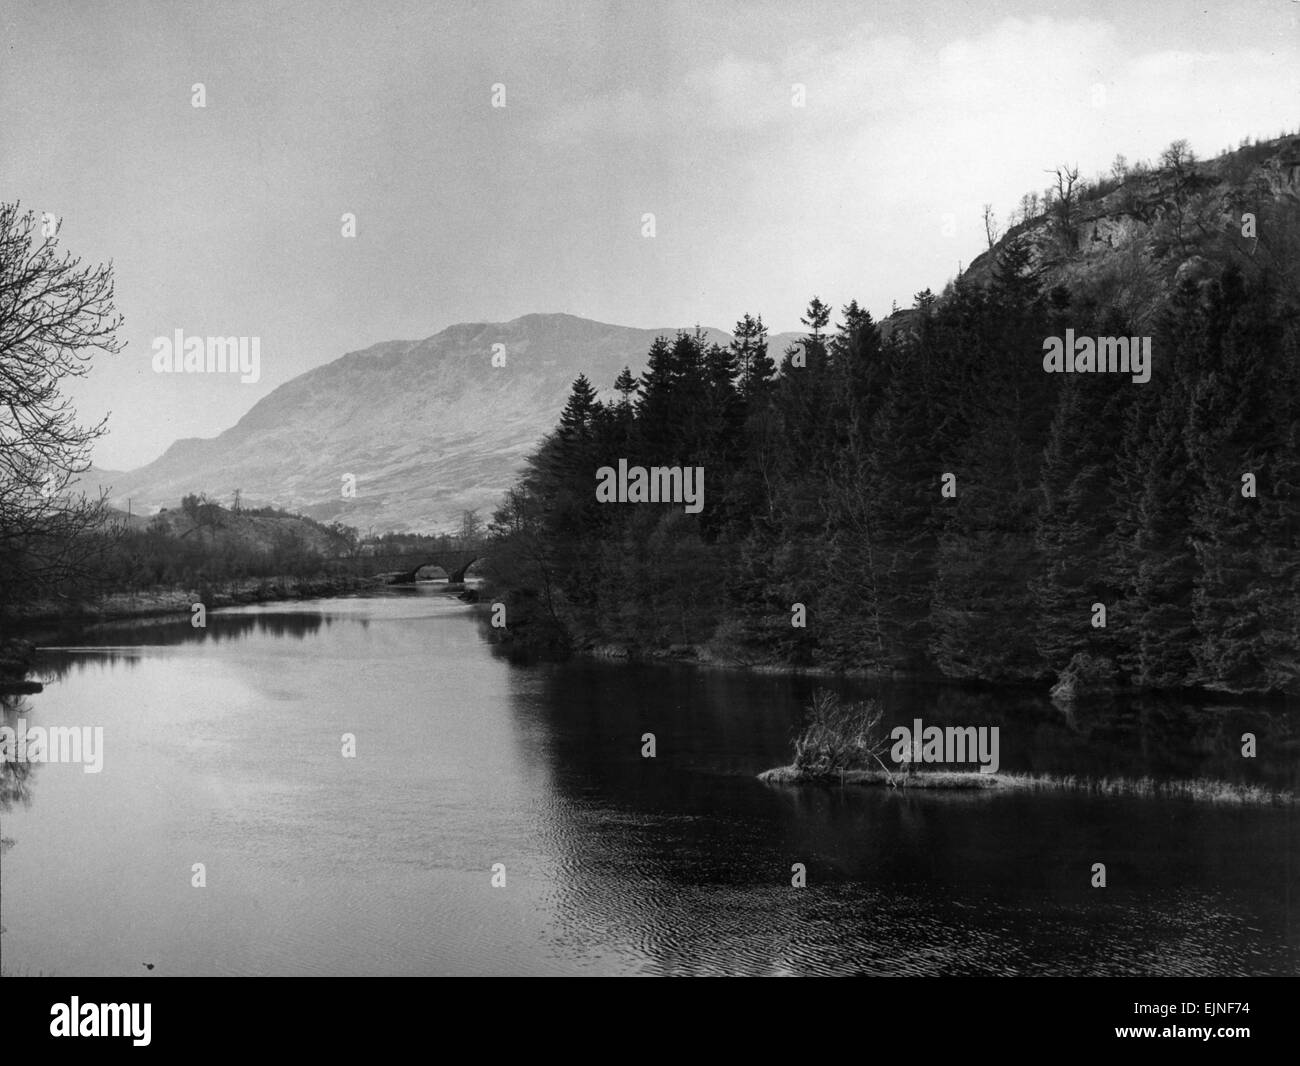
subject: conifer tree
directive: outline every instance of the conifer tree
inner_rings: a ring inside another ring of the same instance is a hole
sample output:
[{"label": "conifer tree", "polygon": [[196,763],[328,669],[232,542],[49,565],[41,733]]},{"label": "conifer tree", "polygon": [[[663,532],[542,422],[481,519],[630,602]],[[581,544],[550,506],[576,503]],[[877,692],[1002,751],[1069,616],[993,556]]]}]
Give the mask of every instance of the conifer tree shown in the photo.
[{"label": "conifer tree", "polygon": [[775,371],[775,365],[768,353],[767,332],[760,316],[754,317],[747,313],[736,324],[731,348],[734,355],[739,377],[737,386],[740,394],[747,404],[753,405],[759,403],[769,387]]}]

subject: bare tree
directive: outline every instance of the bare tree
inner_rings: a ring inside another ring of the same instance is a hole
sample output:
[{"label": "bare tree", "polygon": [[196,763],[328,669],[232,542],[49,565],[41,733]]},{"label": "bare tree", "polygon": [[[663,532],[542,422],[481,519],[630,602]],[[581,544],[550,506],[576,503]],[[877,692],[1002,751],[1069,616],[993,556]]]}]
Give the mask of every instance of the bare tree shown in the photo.
[{"label": "bare tree", "polygon": [[1039,213],[1039,197],[1037,193],[1027,193],[1021,198],[1020,205],[1020,211],[1021,221],[1026,223],[1037,217]]},{"label": "bare tree", "polygon": [[991,203],[984,203],[983,208],[982,217],[988,245],[988,249],[992,250],[999,236],[996,218]]},{"label": "bare tree", "polygon": [[484,535],[485,525],[477,510],[463,510],[459,537],[462,550],[472,550],[480,544]]},{"label": "bare tree", "polygon": [[1196,183],[1195,166],[1196,158],[1186,139],[1179,139],[1172,142],[1162,153],[1160,159],[1160,193],[1166,216],[1172,225],[1174,243],[1181,249],[1186,243],[1186,227],[1188,206]]},{"label": "bare tree", "polygon": [[1050,207],[1054,214],[1057,225],[1058,235],[1062,243],[1071,250],[1077,249],[1077,235],[1075,231],[1079,191],[1079,171],[1077,166],[1060,165],[1048,172],[1055,176],[1055,187],[1049,191]]},{"label": "bare tree", "polygon": [[12,604],[88,573],[108,534],[101,536],[107,496],[102,491],[97,500],[67,493],[70,484],[90,467],[90,448],[106,430],[107,418],[92,426],[82,425],[63,389],[68,379],[85,376],[96,352],[117,353],[122,346],[115,336],[122,320],[115,310],[112,263],[91,268],[57,249],[56,230],[49,222],[38,223],[33,211],[21,212],[17,203],[0,204],[0,604]]},{"label": "bare tree", "polygon": [[336,553],[353,561],[359,557],[362,544],[359,530],[336,520],[327,527],[336,540]]},{"label": "bare tree", "polygon": [[1177,172],[1183,172],[1196,162],[1195,155],[1186,139],[1179,139],[1172,142],[1162,153],[1160,159],[1160,166]]}]

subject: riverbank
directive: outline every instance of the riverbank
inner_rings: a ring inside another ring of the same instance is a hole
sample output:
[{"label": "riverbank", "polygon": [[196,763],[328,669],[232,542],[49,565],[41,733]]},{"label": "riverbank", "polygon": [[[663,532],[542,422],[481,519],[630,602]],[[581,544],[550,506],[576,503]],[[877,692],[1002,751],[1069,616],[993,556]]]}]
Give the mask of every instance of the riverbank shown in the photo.
[{"label": "riverbank", "polygon": [[127,619],[191,614],[192,604],[201,603],[207,609],[332,596],[382,587],[382,581],[373,577],[337,576],[310,578],[253,578],[223,583],[216,587],[159,589],[128,593],[112,593],[85,601],[39,601],[12,611],[9,624],[31,638],[42,631],[70,626],[87,626]]},{"label": "riverbank", "polygon": [[[819,678],[844,678],[854,680],[905,680],[928,679],[929,675],[914,674],[903,671],[872,668],[845,668],[814,664],[800,665],[773,659],[759,659],[738,657],[731,653],[719,653],[708,645],[680,644],[657,648],[639,648],[621,644],[605,643],[592,643],[572,648],[572,655],[580,658],[627,662],[664,663],[680,663],[713,668],[779,676],[803,676]],[[1025,684],[1009,687],[1030,688],[1041,687]]]},{"label": "riverbank", "polygon": [[[1205,703],[1231,699],[1265,705],[1293,705],[1299,696],[1289,692],[1238,690],[1221,687],[1137,687],[1113,682],[1108,674],[1099,678],[1086,674],[1074,663],[1054,679],[1050,675],[1038,680],[1000,680],[948,677],[931,672],[869,667],[846,667],[817,664],[794,664],[779,660],[746,658],[702,644],[680,644],[657,648],[640,648],[623,644],[590,642],[570,648],[566,654],[579,658],[625,662],[674,663],[767,675],[865,681],[900,681],[939,682],[972,690],[1020,692],[1044,696],[1063,709],[1070,709],[1080,703],[1149,696],[1172,696]],[[521,645],[522,654],[537,654]]]},{"label": "riverbank", "polygon": [[1189,799],[1199,801],[1245,805],[1287,806],[1297,803],[1297,795],[1290,791],[1209,779],[1179,780],[1159,780],[1152,778],[1089,778],[1071,775],[1012,773],[982,773],[978,771],[922,771],[911,774],[881,770],[849,770],[842,773],[811,773],[790,765],[770,769],[759,774],[757,778],[767,784],[796,785],[872,786],[922,790],[1067,791],[1099,795]]}]

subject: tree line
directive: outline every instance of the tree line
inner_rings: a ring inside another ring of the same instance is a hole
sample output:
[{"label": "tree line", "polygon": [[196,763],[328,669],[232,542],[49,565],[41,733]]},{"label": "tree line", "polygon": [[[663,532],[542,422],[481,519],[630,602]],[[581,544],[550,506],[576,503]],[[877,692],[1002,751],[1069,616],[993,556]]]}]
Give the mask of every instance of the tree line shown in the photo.
[{"label": "tree line", "polygon": [[[1137,314],[1094,284],[1051,284],[1023,240],[1003,243],[987,286],[959,276],[939,297],[927,291],[886,331],[854,301],[838,313],[814,297],[803,317],[806,337],[774,361],[761,317],[745,314],[728,348],[708,343],[699,330],[656,339],[639,378],[625,368],[606,401],[583,375],[577,379],[559,420],[493,517],[491,595],[507,607],[504,637],[521,648],[556,653],[611,644],[638,652],[686,647],[728,661],[941,675],[964,680],[1019,683],[1071,678],[1097,685],[1295,693],[1300,685],[1300,371],[1295,280],[1271,256],[1250,257],[1220,233],[1211,270],[1181,271]],[[595,496],[596,471],[621,459],[645,466],[704,466],[708,501],[698,516],[671,504],[600,504]],[[1044,374],[1043,341],[1071,327],[1079,335],[1152,337],[1151,381],[1135,385],[1126,374]],[[1278,213],[1267,225],[1285,228],[1294,250],[1294,217]]]}]

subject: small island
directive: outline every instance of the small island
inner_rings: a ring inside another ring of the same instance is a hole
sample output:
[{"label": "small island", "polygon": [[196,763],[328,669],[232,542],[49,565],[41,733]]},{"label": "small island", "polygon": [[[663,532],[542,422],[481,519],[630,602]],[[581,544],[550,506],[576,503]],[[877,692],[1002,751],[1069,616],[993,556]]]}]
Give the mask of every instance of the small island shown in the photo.
[{"label": "small island", "polygon": [[888,765],[889,739],[882,729],[884,711],[877,701],[849,702],[823,689],[814,694],[806,724],[794,742],[794,762],[759,773],[758,779],[768,785],[876,786],[906,790],[1070,791],[1112,796],[1162,797],[1247,805],[1291,805],[1297,801],[1294,791],[1200,777],[1190,780],[1066,775],[943,769],[925,770],[907,762]]}]

